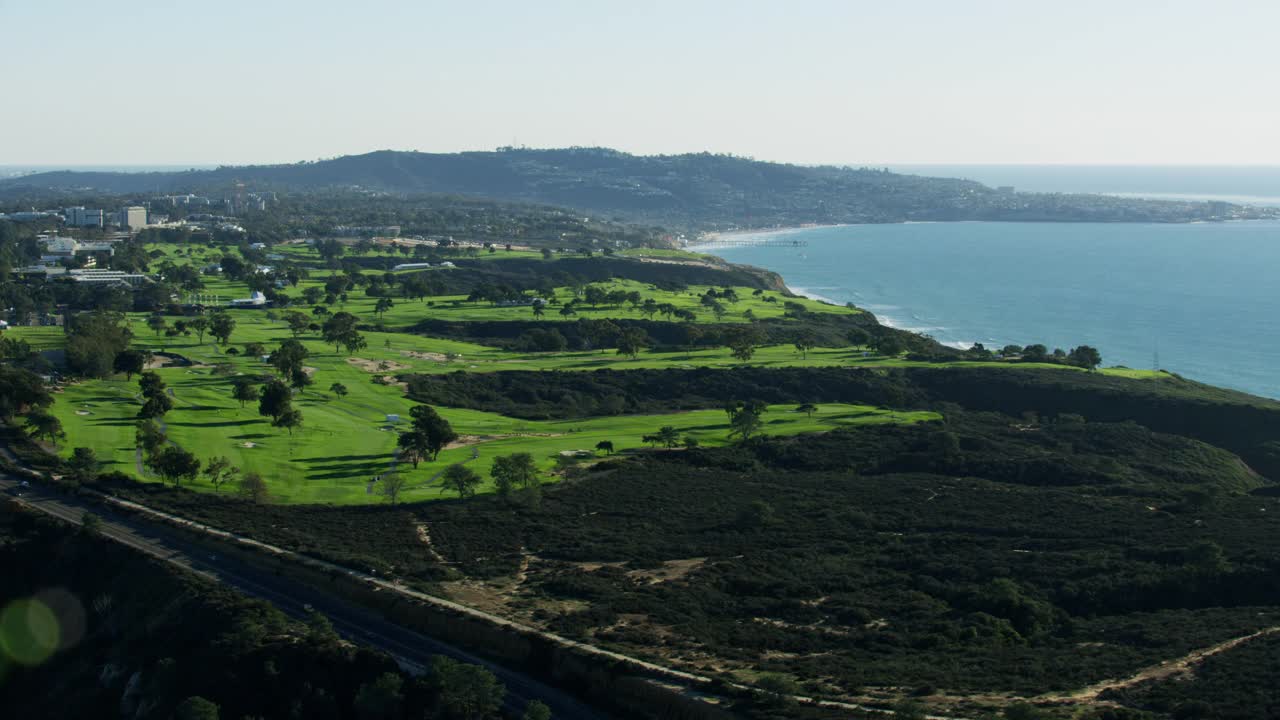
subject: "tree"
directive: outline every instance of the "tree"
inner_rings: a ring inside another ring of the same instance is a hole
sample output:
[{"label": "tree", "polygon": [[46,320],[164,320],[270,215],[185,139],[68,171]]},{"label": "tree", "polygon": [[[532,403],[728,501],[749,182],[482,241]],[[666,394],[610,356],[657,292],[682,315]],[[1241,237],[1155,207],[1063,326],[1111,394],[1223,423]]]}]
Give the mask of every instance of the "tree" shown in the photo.
[{"label": "tree", "polygon": [[818,407],[811,403],[805,403],[797,406],[795,409],[796,412],[804,412],[810,419]]},{"label": "tree", "polygon": [[238,485],[238,490],[241,496],[257,504],[263,504],[267,502],[269,498],[269,489],[267,484],[263,478],[257,472],[249,472],[242,477]]},{"label": "tree", "polygon": [[220,491],[221,486],[233,480],[241,472],[239,468],[231,464],[230,460],[224,456],[219,456],[208,459],[203,473],[217,493]]},{"label": "tree", "polygon": [[680,435],[677,429],[673,426],[668,425],[661,427],[656,435],[659,442],[666,448],[676,448],[680,443]]},{"label": "tree", "polygon": [[100,463],[93,448],[78,447],[73,450],[72,455],[68,461],[68,465],[77,481],[82,482],[90,482],[96,478],[100,468]]},{"label": "tree", "polygon": [[1042,362],[1047,359],[1048,351],[1047,347],[1042,344],[1032,344],[1024,347],[1022,353],[1022,359],[1031,362]]},{"label": "tree", "polygon": [[877,353],[883,356],[890,357],[896,357],[906,350],[905,344],[897,334],[892,332],[887,332],[876,339],[874,346]]},{"label": "tree", "polygon": [[249,378],[241,377],[235,380],[233,384],[232,397],[240,403],[242,410],[247,403],[257,401],[260,397],[260,391]]},{"label": "tree", "polygon": [[612,441],[605,440],[597,443],[595,446],[595,451],[602,451],[610,455],[614,453],[615,449]]},{"label": "tree", "polygon": [[157,337],[166,329],[167,323],[164,317],[158,313],[150,315],[147,319],[146,324],[154,332]]},{"label": "tree", "polygon": [[347,386],[339,382],[335,382],[329,387],[329,391],[340,397],[344,397],[349,393]]},{"label": "tree", "polygon": [[390,297],[382,296],[384,297],[379,297],[375,304],[374,312],[381,318],[384,315],[386,311],[391,309],[395,305]]},{"label": "tree", "polygon": [[737,437],[746,442],[761,432],[763,425],[761,416],[764,411],[761,405],[754,403],[748,403],[732,416],[730,423],[729,438]]},{"label": "tree", "polygon": [[230,255],[224,255],[220,261],[220,267],[224,275],[230,279],[234,280],[238,280],[244,277],[247,271],[244,261],[237,257]]},{"label": "tree", "polygon": [[295,428],[300,428],[303,423],[303,417],[301,411],[290,408],[289,410],[274,418],[271,424],[275,427],[283,427],[292,435]]},{"label": "tree", "polygon": [[392,471],[382,475],[379,481],[379,492],[393,505],[397,504],[399,498],[402,492],[406,487],[408,482],[404,475],[398,472]]},{"label": "tree", "polygon": [[431,663],[430,684],[437,694],[441,708],[446,717],[476,719],[495,716],[500,709],[506,691],[491,672],[477,665],[457,661],[445,656],[438,655],[433,657]]},{"label": "tree", "polygon": [[187,322],[187,326],[197,333],[199,343],[203,345],[203,337],[205,333],[209,328],[210,323],[208,318],[200,316],[193,319]]},{"label": "tree", "polygon": [[158,474],[165,481],[173,482],[175,486],[179,486],[182,480],[194,480],[200,471],[200,461],[191,453],[179,447],[169,445],[151,455],[147,462],[148,467]]},{"label": "tree", "polygon": [[174,711],[174,720],[219,720],[219,706],[211,701],[199,696],[190,696],[177,705]]},{"label": "tree", "polygon": [[138,420],[135,426],[135,442],[148,457],[167,444],[167,437],[157,424],[151,419]]},{"label": "tree", "polygon": [[1081,345],[1070,350],[1068,354],[1068,362],[1073,365],[1090,370],[1094,370],[1101,364],[1102,360],[1100,353],[1097,349],[1086,345]]},{"label": "tree", "polygon": [[263,386],[260,394],[259,407],[259,415],[277,418],[290,411],[292,394],[290,390],[284,383],[277,379],[273,379]]},{"label": "tree", "polygon": [[590,306],[591,304],[593,310],[600,304],[607,302],[607,291],[600,287],[595,285],[589,285],[584,289],[583,298]]},{"label": "tree", "polygon": [[481,477],[463,464],[452,464],[442,472],[442,484],[446,488],[456,491],[460,498],[468,498],[474,495],[477,487],[481,484]]},{"label": "tree", "polygon": [[25,428],[28,435],[32,438],[38,440],[42,438],[54,444],[58,439],[66,437],[61,422],[54,416],[41,409],[28,412],[25,422]]},{"label": "tree", "polygon": [[166,385],[158,373],[148,371],[141,373],[139,381],[139,386],[140,394],[145,398],[149,398],[157,395],[161,395],[165,394]]},{"label": "tree", "polygon": [[401,706],[403,702],[402,687],[403,680],[398,674],[387,671],[371,682],[362,684],[359,688],[354,699],[353,705],[360,720],[390,720],[401,717]]},{"label": "tree", "polygon": [[635,360],[641,350],[649,345],[649,338],[645,331],[639,328],[629,327],[622,331],[619,337],[617,345],[617,350],[618,354],[624,354]]},{"label": "tree", "polygon": [[286,339],[279,348],[270,354],[268,361],[282,378],[290,378],[298,372],[303,370],[305,360],[309,357],[309,351],[301,342],[295,339]]},{"label": "tree", "polygon": [[427,405],[418,405],[410,410],[415,431],[419,432],[424,436],[425,446],[433,461],[437,458],[440,451],[447,445],[457,439],[457,434],[448,422],[431,407]]},{"label": "tree", "polygon": [[304,393],[306,388],[314,384],[314,380],[311,374],[307,372],[305,368],[299,367],[292,370],[290,376],[290,386]]},{"label": "tree", "polygon": [[725,344],[730,350],[732,357],[744,362],[748,361],[753,357],[756,347],[761,340],[760,332],[754,327],[736,329],[726,333]]},{"label": "tree", "polygon": [[173,400],[166,394],[161,393],[148,397],[137,413],[137,417],[146,419],[163,417],[169,411],[173,409]]},{"label": "tree", "polygon": [[330,315],[322,327],[322,336],[325,342],[334,345],[336,351],[340,350],[343,345],[347,346],[350,352],[355,352],[351,347],[353,338],[359,337],[356,327],[358,322],[356,317],[350,313],[343,311]]},{"label": "tree", "polygon": [[431,456],[429,437],[424,433],[416,428],[398,435],[397,446],[400,452],[400,459],[407,462],[411,462],[415,470],[421,461]]},{"label": "tree", "polygon": [[514,488],[529,489],[538,484],[537,469],[532,455],[528,453],[516,453],[495,458],[491,467],[490,474],[494,481],[498,493],[504,497],[509,496]]},{"label": "tree", "polygon": [[73,316],[67,326],[66,358],[68,366],[73,372],[89,377],[103,378],[113,373],[115,357],[129,347],[133,334],[124,324],[126,318],[122,313],[106,310],[96,310]]},{"label": "tree", "polygon": [[794,346],[798,352],[802,353],[802,359],[807,359],[807,352],[815,347],[816,341],[813,334],[808,332],[803,332],[794,339]]},{"label": "tree", "polygon": [[[285,314],[285,321],[292,335],[296,338],[307,330],[310,320],[304,313],[296,311],[291,311]],[[308,288],[312,290],[317,288]]]},{"label": "tree", "polygon": [[551,720],[552,716],[552,712],[546,704],[539,700],[530,700],[527,704],[521,720]]},{"label": "tree", "polygon": [[53,398],[41,377],[28,370],[0,364],[0,419],[9,420],[16,414],[27,412],[32,409],[47,407],[53,403]]},{"label": "tree", "polygon": [[143,372],[146,362],[146,354],[136,349],[125,349],[117,354],[114,359],[113,368],[117,373],[122,372],[126,374],[126,381],[131,381],[132,375]]},{"label": "tree", "polygon": [[218,312],[213,314],[209,320],[209,332],[224,346],[228,344],[230,337],[236,326],[236,321],[228,314],[224,312]]},{"label": "tree", "polygon": [[360,333],[353,331],[344,338],[343,345],[349,355],[354,353],[367,347],[367,343],[364,337]]},{"label": "tree", "polygon": [[245,344],[243,353],[245,357],[254,358],[258,358],[266,353],[266,348],[261,342],[250,342]]}]

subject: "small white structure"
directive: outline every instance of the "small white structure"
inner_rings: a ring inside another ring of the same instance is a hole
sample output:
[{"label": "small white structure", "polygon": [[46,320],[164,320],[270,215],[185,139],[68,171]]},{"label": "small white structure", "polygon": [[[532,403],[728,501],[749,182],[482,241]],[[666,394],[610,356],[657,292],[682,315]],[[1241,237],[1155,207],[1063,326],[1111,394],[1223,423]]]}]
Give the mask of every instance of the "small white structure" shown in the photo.
[{"label": "small white structure", "polygon": [[445,261],[440,263],[441,268],[442,267],[446,267],[451,268],[455,267],[454,263],[453,263],[449,261]]},{"label": "small white structure", "polygon": [[398,271],[430,268],[432,264],[424,262],[420,262],[418,263],[403,263],[395,265],[392,269],[392,271]]},{"label": "small white structure", "polygon": [[260,307],[266,304],[267,301],[265,295],[259,291],[254,291],[248,299],[234,299],[229,302],[231,307]]}]

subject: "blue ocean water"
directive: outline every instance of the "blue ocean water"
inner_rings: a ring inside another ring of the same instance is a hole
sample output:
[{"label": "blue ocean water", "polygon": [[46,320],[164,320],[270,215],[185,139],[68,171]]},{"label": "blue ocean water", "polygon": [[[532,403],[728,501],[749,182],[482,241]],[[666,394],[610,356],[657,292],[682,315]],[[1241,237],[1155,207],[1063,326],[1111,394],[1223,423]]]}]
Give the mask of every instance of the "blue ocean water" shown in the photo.
[{"label": "blue ocean water", "polygon": [[1100,348],[1106,365],[1152,368],[1157,355],[1160,367],[1200,381],[1280,399],[1280,221],[1249,222],[1185,224],[935,223],[842,226],[789,231],[789,237],[806,240],[804,248],[726,247],[709,250],[733,262],[760,266],[780,273],[793,291],[839,303],[852,302],[873,312],[886,324],[927,333],[940,341],[957,346],[1043,343],[1052,348],[1088,344]]}]

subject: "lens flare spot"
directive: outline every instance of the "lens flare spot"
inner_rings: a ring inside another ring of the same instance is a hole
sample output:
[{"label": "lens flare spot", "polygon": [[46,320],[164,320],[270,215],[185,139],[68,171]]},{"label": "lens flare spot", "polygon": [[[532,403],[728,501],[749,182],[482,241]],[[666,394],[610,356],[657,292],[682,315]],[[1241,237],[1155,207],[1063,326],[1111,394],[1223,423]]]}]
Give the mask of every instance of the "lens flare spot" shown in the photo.
[{"label": "lens flare spot", "polygon": [[49,658],[59,647],[61,634],[57,615],[44,603],[34,598],[26,598],[12,602],[0,612],[0,652],[15,663],[27,666],[39,665]]}]

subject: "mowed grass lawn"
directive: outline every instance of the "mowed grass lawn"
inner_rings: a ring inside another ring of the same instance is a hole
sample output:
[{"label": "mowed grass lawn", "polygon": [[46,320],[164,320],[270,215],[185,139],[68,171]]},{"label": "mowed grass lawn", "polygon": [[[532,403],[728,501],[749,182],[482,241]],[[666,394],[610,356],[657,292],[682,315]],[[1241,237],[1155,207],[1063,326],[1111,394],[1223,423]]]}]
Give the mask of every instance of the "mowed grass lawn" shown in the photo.
[{"label": "mowed grass lawn", "polygon": [[[810,312],[835,313],[855,313],[861,311],[805,298],[787,298],[775,291],[766,291],[755,297],[753,288],[739,286],[732,288],[739,299],[735,302],[721,301],[727,313],[720,319],[699,301],[711,286],[690,286],[682,292],[662,291],[647,283],[617,278],[592,284],[612,291],[639,292],[641,297],[695,312],[698,323],[749,322],[748,310],[758,319],[778,318],[785,314],[784,302],[798,303]],[[442,295],[416,300],[400,298],[398,288],[392,288],[390,297],[396,305],[381,317],[389,327],[408,327],[426,317],[455,321],[532,320],[534,316],[531,306],[498,306],[483,302],[468,302],[465,295]],[[644,315],[625,302],[622,306],[601,305],[595,308],[580,304],[574,316],[560,316],[560,305],[546,307],[542,320],[571,322],[581,318],[599,319],[614,318],[642,319]],[[379,317],[373,313],[378,298],[367,296],[363,288],[353,288],[345,301],[328,307],[332,312],[346,310],[371,322]],[[204,276],[204,294],[218,296],[222,301],[249,296],[249,289],[243,282],[227,280],[217,275]],[[152,245],[149,249],[162,251],[173,262],[202,266],[216,262],[220,254],[201,249],[189,257],[172,246]],[[294,298],[299,310],[309,312],[311,308],[302,303],[301,293],[308,287],[323,287],[325,279],[335,272],[328,269],[312,268],[310,277],[282,291]],[[319,262],[319,257],[311,247],[293,245],[276,251],[295,262]],[[417,273],[449,273],[448,267],[397,272],[396,276],[402,278]],[[558,287],[555,298],[562,304],[574,299],[572,288]],[[514,251],[481,255],[497,259],[538,254]],[[413,262],[412,258],[386,256],[389,262]],[[366,270],[368,277],[381,277],[382,271]],[[669,319],[657,313],[652,319]],[[553,260],[547,266],[554,269]]]},{"label": "mowed grass lawn", "polygon": [[[571,288],[556,288],[556,300],[562,304],[547,306],[541,318],[535,318],[531,306],[505,306],[466,301],[466,295],[427,297],[426,302],[392,299],[397,304],[383,316],[387,324],[410,325],[425,312],[432,317],[453,321],[534,320],[574,322],[579,319],[646,319],[640,311],[628,303],[615,306],[604,304],[594,308],[580,301],[574,308],[576,314],[567,316],[559,314],[564,304],[575,298]],[[718,319],[709,307],[701,305],[701,297],[714,286],[692,285],[680,292],[658,290],[651,285],[630,280],[614,280],[592,284],[608,291],[638,292],[642,298],[694,312],[697,323],[748,322],[752,316],[757,319],[782,318],[786,311],[784,303],[797,303],[809,312],[852,314],[862,311],[803,298],[787,298],[775,291],[766,291],[756,297],[752,288],[741,286],[732,288],[739,299],[735,302],[719,300],[726,313]],[[378,299],[366,297],[361,289],[348,295],[347,310],[357,314],[371,314]],[[655,313],[650,319],[667,321],[672,318]],[[719,292],[724,288],[714,287]]]},{"label": "mowed grass lawn", "polygon": [[[728,442],[727,416],[720,410],[560,421],[527,421],[491,413],[455,408],[437,408],[462,437],[461,442],[415,469],[395,461],[396,432],[406,425],[412,404],[397,387],[370,383],[368,374],[343,362],[318,362],[317,381],[326,389],[331,382],[344,382],[351,390],[345,398],[315,388],[296,397],[295,404],[304,414],[304,426],[293,434],[272,427],[252,404],[242,409],[229,395],[229,378],[214,375],[209,367],[163,368],[158,371],[172,390],[176,407],[163,419],[170,440],[204,460],[223,454],[244,470],[260,472],[270,483],[274,499],[281,502],[354,504],[383,501],[369,480],[396,467],[410,479],[404,501],[453,496],[440,485],[437,474],[451,463],[467,463],[487,480],[482,492],[490,491],[488,469],[495,456],[518,452],[530,452],[544,472],[552,470],[561,451],[593,450],[599,441],[612,441],[619,452],[644,446],[641,438],[667,424],[709,446]],[[155,480],[139,463],[134,441],[134,419],[139,406],[136,382],[117,379],[74,384],[60,394],[54,408],[69,437],[60,451],[68,455],[74,446],[93,446],[108,468],[148,480]],[[846,425],[931,420],[939,416],[926,412],[897,412],[865,406],[824,404],[811,417],[788,405],[771,406],[764,418],[766,433],[780,435],[827,430]],[[202,478],[188,487],[208,491],[214,490]],[[388,423],[387,414],[400,414],[403,419],[399,426]]]}]

